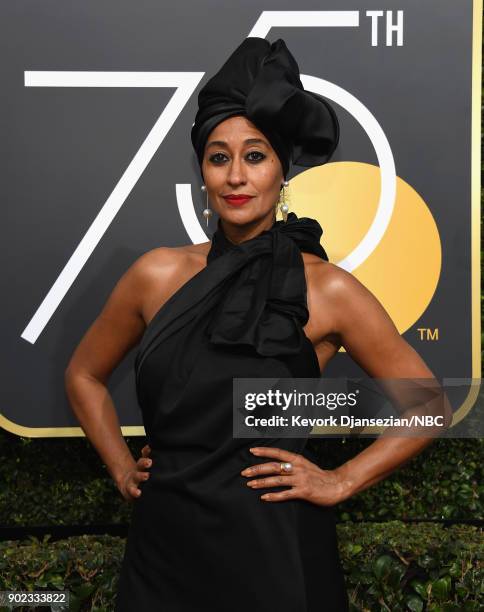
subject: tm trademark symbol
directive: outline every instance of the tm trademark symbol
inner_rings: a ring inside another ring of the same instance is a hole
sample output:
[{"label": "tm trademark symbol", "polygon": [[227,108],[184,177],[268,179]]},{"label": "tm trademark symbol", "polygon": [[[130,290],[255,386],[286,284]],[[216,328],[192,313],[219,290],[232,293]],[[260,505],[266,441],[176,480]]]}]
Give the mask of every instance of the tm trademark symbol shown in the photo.
[{"label": "tm trademark symbol", "polygon": [[417,332],[418,332],[420,336],[420,340],[425,341],[434,341],[439,340],[439,328],[433,328],[435,329],[427,328],[417,328]]}]

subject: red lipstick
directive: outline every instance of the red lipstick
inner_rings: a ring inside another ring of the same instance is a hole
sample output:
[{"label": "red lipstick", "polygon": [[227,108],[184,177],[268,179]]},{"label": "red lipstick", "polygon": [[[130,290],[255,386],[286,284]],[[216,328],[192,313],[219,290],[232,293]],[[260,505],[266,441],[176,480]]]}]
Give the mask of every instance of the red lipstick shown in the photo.
[{"label": "red lipstick", "polygon": [[252,196],[245,194],[228,194],[224,196],[223,196],[226,201],[232,205],[237,206],[243,205],[244,204],[250,200],[250,199],[255,196]]}]

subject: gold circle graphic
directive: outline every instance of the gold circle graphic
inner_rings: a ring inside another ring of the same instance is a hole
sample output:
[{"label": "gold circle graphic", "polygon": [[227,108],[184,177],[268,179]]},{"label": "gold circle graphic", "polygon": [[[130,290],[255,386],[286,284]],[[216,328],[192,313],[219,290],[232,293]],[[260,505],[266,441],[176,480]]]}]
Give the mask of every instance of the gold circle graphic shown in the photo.
[{"label": "gold circle graphic", "polygon": [[[387,311],[401,334],[415,324],[425,311],[434,296],[440,275],[442,260],[441,244],[438,229],[432,214],[422,197],[404,180],[397,176],[396,195],[393,213],[385,234],[364,262],[350,272],[373,293]],[[308,216],[317,219],[323,229],[321,243],[327,252],[330,262],[337,264],[353,251],[363,239],[374,220],[380,194],[380,168],[374,165],[357,162],[337,162],[311,168],[290,180],[290,209],[300,217]]]}]

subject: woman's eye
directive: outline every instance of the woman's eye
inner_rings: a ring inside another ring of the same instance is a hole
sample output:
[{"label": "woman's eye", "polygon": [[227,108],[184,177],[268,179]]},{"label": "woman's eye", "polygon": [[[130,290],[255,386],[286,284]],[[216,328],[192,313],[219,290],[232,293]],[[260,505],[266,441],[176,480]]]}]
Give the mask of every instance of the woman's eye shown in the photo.
[{"label": "woman's eye", "polygon": [[258,151],[253,151],[249,153],[248,152],[248,156],[256,155],[257,156],[261,156],[257,158],[250,158],[250,161],[254,161],[256,162],[260,161],[265,158],[265,155],[262,153]]},{"label": "woman's eye", "polygon": [[224,154],[220,153],[213,154],[215,155],[210,156],[209,160],[215,163],[222,163],[220,162],[224,160],[216,159],[220,156],[225,157]]}]

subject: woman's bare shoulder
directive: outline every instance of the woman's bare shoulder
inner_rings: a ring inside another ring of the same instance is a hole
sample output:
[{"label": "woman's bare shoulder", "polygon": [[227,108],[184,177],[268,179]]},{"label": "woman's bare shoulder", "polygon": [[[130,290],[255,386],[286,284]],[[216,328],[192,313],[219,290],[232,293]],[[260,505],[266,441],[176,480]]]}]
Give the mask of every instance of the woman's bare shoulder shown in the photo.
[{"label": "woman's bare shoulder", "polygon": [[315,341],[319,341],[335,331],[337,318],[346,301],[355,299],[357,292],[355,287],[359,284],[362,286],[352,274],[332,263],[311,255],[314,259],[304,259],[307,284],[307,295],[310,318],[307,332],[312,335]]},{"label": "woman's bare shoulder", "polygon": [[150,321],[153,315],[165,301],[193,276],[206,266],[206,257],[210,246],[210,242],[199,245],[190,245],[175,247],[158,247],[144,253],[136,260],[132,267],[132,271],[138,279],[136,286],[140,287],[141,313],[146,323]]},{"label": "woman's bare shoulder", "polygon": [[365,322],[376,321],[381,325],[387,322],[389,326],[394,326],[384,307],[377,297],[353,274],[338,266],[329,262],[324,261],[311,267],[308,276],[308,293],[311,299],[312,309],[316,320],[324,318],[326,328],[336,333],[355,325],[356,321]]},{"label": "woman's bare shoulder", "polygon": [[350,294],[360,289],[365,289],[364,285],[352,274],[335,264],[318,258],[305,261],[305,267],[308,279],[308,286],[314,285],[314,289],[322,298],[337,297],[343,292],[346,298],[348,291]]},{"label": "woman's bare shoulder", "polygon": [[203,266],[206,262],[206,258],[211,242],[206,243],[188,245],[173,247],[167,247],[163,246],[152,249],[142,254],[135,262],[138,272],[146,278],[153,276],[159,280],[161,273],[164,277],[179,273],[186,269],[188,270],[196,266]]}]

